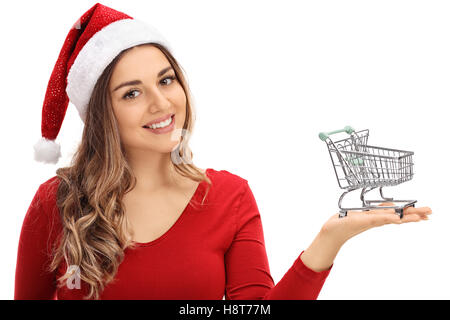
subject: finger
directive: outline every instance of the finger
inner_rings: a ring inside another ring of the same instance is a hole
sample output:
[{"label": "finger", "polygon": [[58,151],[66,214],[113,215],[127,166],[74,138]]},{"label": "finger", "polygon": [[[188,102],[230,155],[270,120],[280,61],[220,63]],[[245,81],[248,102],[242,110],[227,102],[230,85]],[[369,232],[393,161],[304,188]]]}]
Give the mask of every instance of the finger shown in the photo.
[{"label": "finger", "polygon": [[405,214],[401,220],[401,223],[416,222],[423,220],[425,219],[421,216],[421,215],[413,213],[409,213],[411,214],[406,215]]},{"label": "finger", "polygon": [[366,213],[367,214],[375,214],[373,215],[382,214],[395,214],[395,209],[393,208],[381,208],[379,209],[372,209],[364,211],[362,211]]},{"label": "finger", "polygon": [[404,214],[415,214],[424,215],[428,215],[432,213],[432,210],[428,207],[406,207],[404,210]]},{"label": "finger", "polygon": [[381,209],[377,209],[369,210],[368,212],[376,216],[381,216],[385,217],[386,214],[391,216],[394,215],[399,218],[387,219],[387,223],[397,223],[416,222],[422,220],[428,220],[427,214],[431,214],[431,210],[428,208],[418,208],[408,207],[404,209],[404,213],[402,218],[400,218],[397,212],[393,208]]},{"label": "finger", "polygon": [[378,205],[379,206],[392,206],[396,205],[392,202],[384,202]]},{"label": "finger", "polygon": [[361,210],[347,211],[347,216],[357,216],[355,217],[361,216],[361,217],[373,215],[388,214],[395,214],[395,209],[391,208],[388,208],[384,209],[379,209]]},{"label": "finger", "polygon": [[432,210],[428,207],[424,207],[416,208],[412,207],[408,207],[404,209],[404,215],[407,216],[411,215],[412,214],[418,215],[423,220],[429,220],[428,215],[432,214]]},{"label": "finger", "polygon": [[395,209],[394,212],[386,212],[380,211],[376,214],[371,215],[369,218],[369,222],[371,227],[376,227],[388,224],[400,224],[403,222],[397,214],[395,214]]},{"label": "finger", "polygon": [[427,220],[428,218],[418,213],[414,213],[410,211],[407,215],[405,213],[401,219],[397,212],[395,212],[395,209],[391,209],[392,211],[386,211],[390,209],[388,209],[387,210],[383,212],[379,212],[378,214],[373,216],[380,216],[385,218],[385,224],[388,223],[394,223],[399,224],[411,222],[417,222],[423,220]]},{"label": "finger", "polygon": [[[426,220],[428,220],[428,215],[432,214],[432,212],[431,208],[427,207],[414,207],[411,206],[404,208],[404,215],[415,214],[419,215],[421,219]],[[378,214],[382,212],[386,212],[391,213],[396,211],[390,208],[383,209],[379,208],[381,209],[374,209],[367,211],[366,212],[370,214]],[[379,205],[380,206],[394,206],[395,204],[391,202],[386,202]],[[384,211],[386,210],[391,210],[389,211]]]},{"label": "finger", "polygon": [[411,222],[417,222],[423,220],[427,220],[427,218],[423,218],[420,214],[410,212],[408,215],[403,215],[402,219],[393,208],[388,208],[386,209],[374,209],[363,211],[348,211],[347,214],[348,216],[352,217],[353,223],[358,223],[362,226],[365,226],[364,230],[389,224],[401,224]]},{"label": "finger", "polygon": [[376,215],[372,215],[371,219],[373,219],[372,221],[372,225],[374,226],[378,226],[388,224],[400,224],[412,222],[417,222],[423,220],[424,220],[421,215],[413,213],[408,214],[410,215],[404,215],[401,219],[398,214],[386,213],[380,213]]}]

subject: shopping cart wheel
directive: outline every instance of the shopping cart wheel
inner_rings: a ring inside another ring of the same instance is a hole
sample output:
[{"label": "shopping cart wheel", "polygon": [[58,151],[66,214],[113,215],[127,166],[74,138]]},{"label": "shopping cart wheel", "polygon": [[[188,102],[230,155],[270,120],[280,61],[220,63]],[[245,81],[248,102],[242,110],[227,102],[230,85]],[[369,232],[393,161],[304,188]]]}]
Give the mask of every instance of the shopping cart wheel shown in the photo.
[{"label": "shopping cart wheel", "polygon": [[401,208],[396,208],[395,211],[400,217],[400,219],[403,218],[403,212],[404,208],[409,207],[415,207],[415,206],[414,202],[413,204],[407,205]]},{"label": "shopping cart wheel", "polygon": [[403,209],[405,208],[396,208],[395,210],[396,214],[400,216],[400,220],[401,219],[403,218]]},{"label": "shopping cart wheel", "polygon": [[343,210],[345,211],[340,211],[339,216],[339,218],[342,218],[347,216],[347,211]]}]

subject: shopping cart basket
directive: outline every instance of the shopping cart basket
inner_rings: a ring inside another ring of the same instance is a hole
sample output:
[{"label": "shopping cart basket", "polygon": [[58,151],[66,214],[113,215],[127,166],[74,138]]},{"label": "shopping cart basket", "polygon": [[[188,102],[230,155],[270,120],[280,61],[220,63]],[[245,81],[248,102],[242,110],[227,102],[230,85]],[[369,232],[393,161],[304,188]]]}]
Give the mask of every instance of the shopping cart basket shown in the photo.
[{"label": "shopping cart basket", "polygon": [[[382,188],[386,186],[394,186],[412,179],[413,175],[413,165],[412,158],[413,152],[401,150],[385,148],[367,145],[369,130],[367,129],[356,132],[352,127],[346,126],[344,129],[327,132],[322,132],[318,135],[321,140],[326,142],[340,188],[347,190],[340,196],[338,204],[340,210],[339,217],[341,218],[346,216],[348,210],[367,210],[381,207],[372,205],[374,203],[380,203],[388,201],[395,203],[400,203],[403,205],[383,206],[383,208],[394,208],[396,213],[402,218],[403,216],[403,209],[409,206],[413,207],[417,200],[397,200],[390,198],[384,196]],[[361,188],[360,198],[362,202],[362,207],[341,207],[343,197],[350,192]],[[378,187],[380,195],[383,200],[365,200],[365,194]],[[345,132],[350,136],[342,140],[334,141],[330,138],[331,135]]]}]

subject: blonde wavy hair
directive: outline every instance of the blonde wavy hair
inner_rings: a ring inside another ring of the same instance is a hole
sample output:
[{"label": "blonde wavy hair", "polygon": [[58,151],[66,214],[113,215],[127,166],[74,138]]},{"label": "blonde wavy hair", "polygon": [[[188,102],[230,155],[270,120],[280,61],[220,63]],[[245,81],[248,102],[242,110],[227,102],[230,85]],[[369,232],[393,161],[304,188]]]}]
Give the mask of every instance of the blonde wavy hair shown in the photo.
[{"label": "blonde wavy hair", "polygon": [[[124,214],[123,195],[135,188],[136,180],[126,159],[124,149],[120,139],[118,127],[112,108],[108,87],[112,72],[120,57],[130,49],[121,52],[107,67],[97,81],[88,105],[86,119],[81,142],[73,156],[70,166],[57,169],[56,174],[60,182],[58,187],[56,199],[63,228],[59,245],[54,245],[54,255],[49,267],[50,272],[57,270],[63,258],[67,266],[78,265],[81,280],[89,285],[89,294],[82,299],[98,299],[105,286],[113,280],[124,257],[124,249],[135,247],[131,239],[131,228]],[[182,128],[187,132],[192,132],[195,118],[189,87],[179,64],[165,47],[156,43],[148,43],[140,45],[151,45],[160,49],[173,67],[177,78],[183,88],[187,98],[185,122]],[[206,181],[210,185],[202,201],[202,205],[212,184],[208,176],[191,162],[182,161],[178,164],[173,163],[176,172],[197,182]],[[188,145],[189,136],[182,135],[176,151],[181,158],[186,151],[192,160],[193,154]],[[67,273],[57,279],[59,288],[64,286],[67,279],[73,275]]]}]

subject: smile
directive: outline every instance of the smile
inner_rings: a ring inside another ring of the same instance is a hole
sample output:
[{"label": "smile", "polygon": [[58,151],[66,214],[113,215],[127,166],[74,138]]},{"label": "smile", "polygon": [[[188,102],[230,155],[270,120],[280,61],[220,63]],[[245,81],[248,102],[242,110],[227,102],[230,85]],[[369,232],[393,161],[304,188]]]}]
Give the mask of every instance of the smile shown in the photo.
[{"label": "smile", "polygon": [[172,131],[172,130],[174,127],[174,123],[175,123],[174,119],[175,115],[171,115],[173,116],[168,119],[159,123],[149,126],[143,126],[145,129],[157,134],[166,133]]}]

